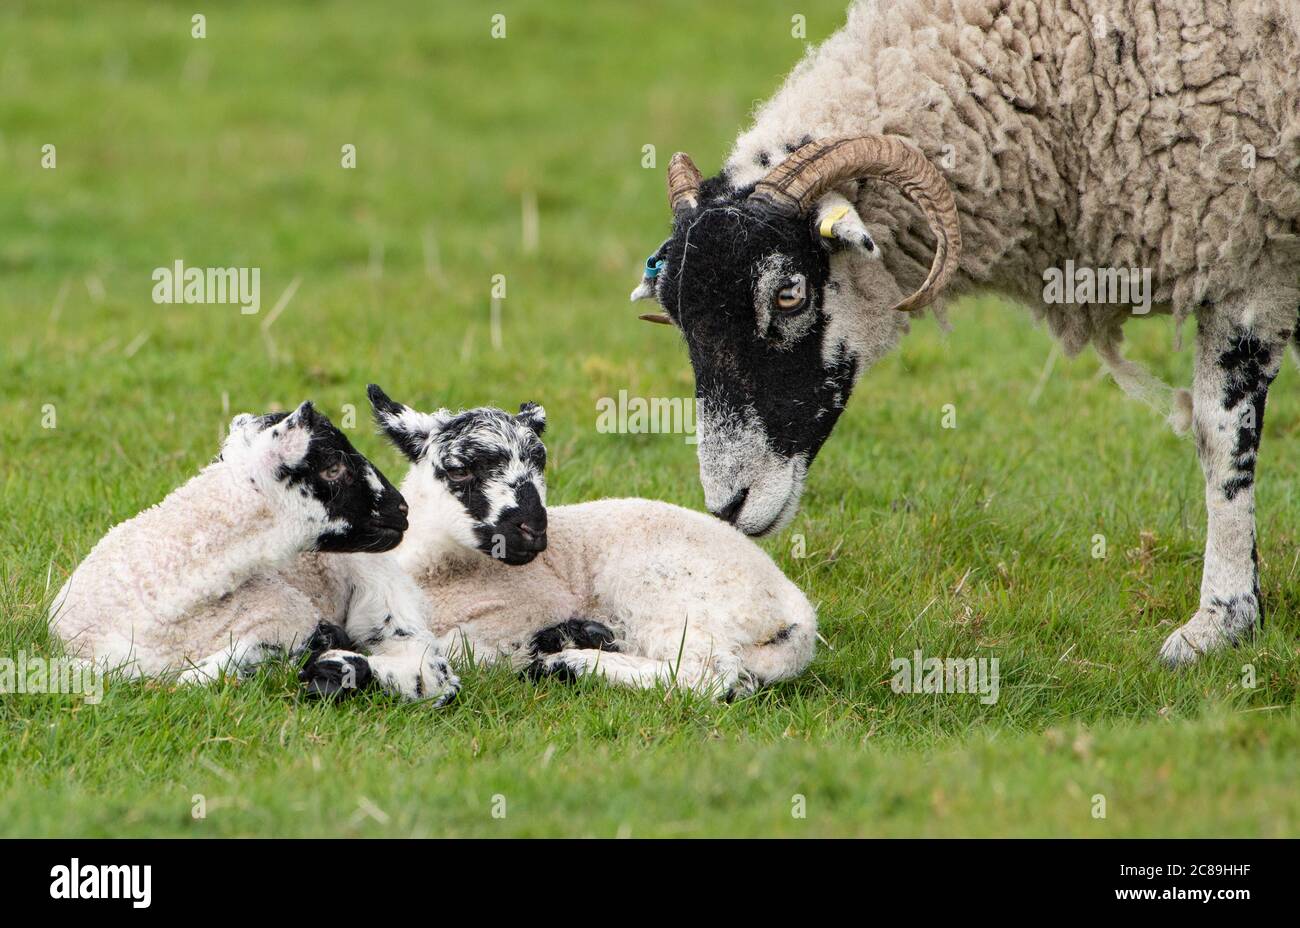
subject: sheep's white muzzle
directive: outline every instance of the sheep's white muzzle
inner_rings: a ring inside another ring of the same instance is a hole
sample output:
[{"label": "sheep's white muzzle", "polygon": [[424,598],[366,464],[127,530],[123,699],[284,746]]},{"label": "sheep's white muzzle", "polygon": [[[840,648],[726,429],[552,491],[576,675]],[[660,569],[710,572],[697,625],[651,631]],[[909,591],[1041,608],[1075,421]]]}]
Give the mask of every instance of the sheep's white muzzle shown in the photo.
[{"label": "sheep's white muzzle", "polygon": [[700,420],[698,452],[701,482],[708,511],[734,525],[746,535],[761,536],[773,533],[787,526],[798,511],[807,470],[804,456],[785,457],[772,450],[761,427],[756,423],[739,424],[734,418],[722,418],[702,411]]}]

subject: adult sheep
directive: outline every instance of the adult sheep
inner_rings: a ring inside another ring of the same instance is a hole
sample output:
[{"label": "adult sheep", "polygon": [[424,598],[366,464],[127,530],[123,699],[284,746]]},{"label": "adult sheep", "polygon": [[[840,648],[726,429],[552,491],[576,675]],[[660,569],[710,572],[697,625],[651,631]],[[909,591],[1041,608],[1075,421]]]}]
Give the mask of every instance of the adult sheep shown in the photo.
[{"label": "adult sheep", "polygon": [[1252,485],[1266,393],[1296,327],[1300,291],[1300,8],[1291,0],[882,0],[853,6],[846,27],[808,54],[738,140],[721,174],[705,180],[686,155],[676,154],[667,169],[673,233],[651,258],[633,298],[656,298],[665,312],[642,317],[680,328],[697,378],[700,475],[709,509],[752,535],[784,527],[796,513],[807,470],[835,423],[861,373],[900,341],[911,314],[945,295],[991,290],[1027,303],[1071,354],[1093,344],[1124,389],[1167,404],[1173,421],[1187,424],[1187,393],[1174,393],[1119,354],[1120,327],[1136,313],[1128,301],[1055,302],[1044,281],[1072,266],[1111,275],[1121,268],[1150,272],[1150,310],[1198,319],[1190,419],[1206,481],[1208,532],[1199,610],[1166,640],[1160,656],[1172,666],[1246,635],[1261,620]]}]

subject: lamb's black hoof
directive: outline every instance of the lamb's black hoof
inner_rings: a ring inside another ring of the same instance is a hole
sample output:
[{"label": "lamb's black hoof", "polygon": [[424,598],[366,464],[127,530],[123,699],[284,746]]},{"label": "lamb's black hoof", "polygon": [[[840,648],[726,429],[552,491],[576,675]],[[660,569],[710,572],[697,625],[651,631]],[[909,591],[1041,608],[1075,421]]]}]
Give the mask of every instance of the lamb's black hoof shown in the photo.
[{"label": "lamb's black hoof", "polygon": [[322,654],[330,650],[358,650],[342,626],[322,621],[315,628],[310,636],[300,645],[293,649],[292,657],[298,661],[306,657],[304,671],[299,674],[300,679],[305,680],[305,666],[309,666]]},{"label": "lamb's black hoof", "polygon": [[316,627],[307,642],[306,648],[310,653],[317,654],[330,650],[355,650],[354,643],[343,626],[322,621]]},{"label": "lamb's black hoof", "polygon": [[356,694],[375,683],[369,662],[361,655],[348,655],[324,660],[313,658],[298,675],[304,683],[304,693],[308,699],[340,700]]},{"label": "lamb's black hoof", "polygon": [[596,649],[608,651],[617,651],[614,632],[607,626],[597,621],[574,618],[543,629],[533,635],[529,648],[532,655],[553,654],[566,649]]},{"label": "lamb's black hoof", "polygon": [[435,708],[442,708],[449,705],[455,701],[460,691],[460,686],[456,685],[445,694],[437,699],[433,704]]},{"label": "lamb's black hoof", "polygon": [[571,620],[578,628],[574,633],[574,647],[581,649],[597,649],[609,651],[618,651],[615,643],[615,633],[607,626],[597,621],[591,620]]}]

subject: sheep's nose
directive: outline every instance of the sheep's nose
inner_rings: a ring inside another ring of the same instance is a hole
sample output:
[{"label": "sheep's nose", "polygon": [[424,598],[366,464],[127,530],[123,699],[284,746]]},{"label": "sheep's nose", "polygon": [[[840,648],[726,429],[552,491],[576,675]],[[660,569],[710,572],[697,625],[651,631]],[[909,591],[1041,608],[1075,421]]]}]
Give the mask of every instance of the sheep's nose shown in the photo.
[{"label": "sheep's nose", "polygon": [[405,502],[401,502],[398,506],[399,512],[404,516],[409,514],[409,505]]},{"label": "sheep's nose", "polygon": [[519,524],[518,529],[520,533],[526,540],[535,541],[538,536],[545,533],[544,527],[539,531],[534,525],[525,522]]},{"label": "sheep's nose", "polygon": [[734,526],[747,498],[749,490],[745,488],[738,492],[722,507],[710,511],[717,517]]}]

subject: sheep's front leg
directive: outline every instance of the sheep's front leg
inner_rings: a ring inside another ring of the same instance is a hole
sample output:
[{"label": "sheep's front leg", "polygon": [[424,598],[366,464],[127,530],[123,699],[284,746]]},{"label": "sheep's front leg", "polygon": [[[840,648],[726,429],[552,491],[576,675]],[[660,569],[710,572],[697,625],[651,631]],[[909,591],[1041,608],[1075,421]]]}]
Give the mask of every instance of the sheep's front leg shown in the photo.
[{"label": "sheep's front leg", "polygon": [[1193,397],[1193,426],[1196,445],[1205,478],[1208,525],[1199,608],[1195,615],[1166,639],[1159,655],[1169,667],[1190,663],[1200,655],[1247,637],[1264,618],[1260,596],[1254,508],[1254,480],[1267,391],[1278,371],[1292,329],[1250,327],[1231,321],[1230,313],[1208,311],[1199,316]]},{"label": "sheep's front leg", "polygon": [[427,626],[428,603],[414,582],[390,557],[375,555],[353,555],[353,588],[344,629],[318,629],[313,655],[302,673],[311,695],[340,696],[371,685],[409,700],[433,700],[439,706],[451,701],[459,690],[459,681],[442,654],[439,643]]}]

